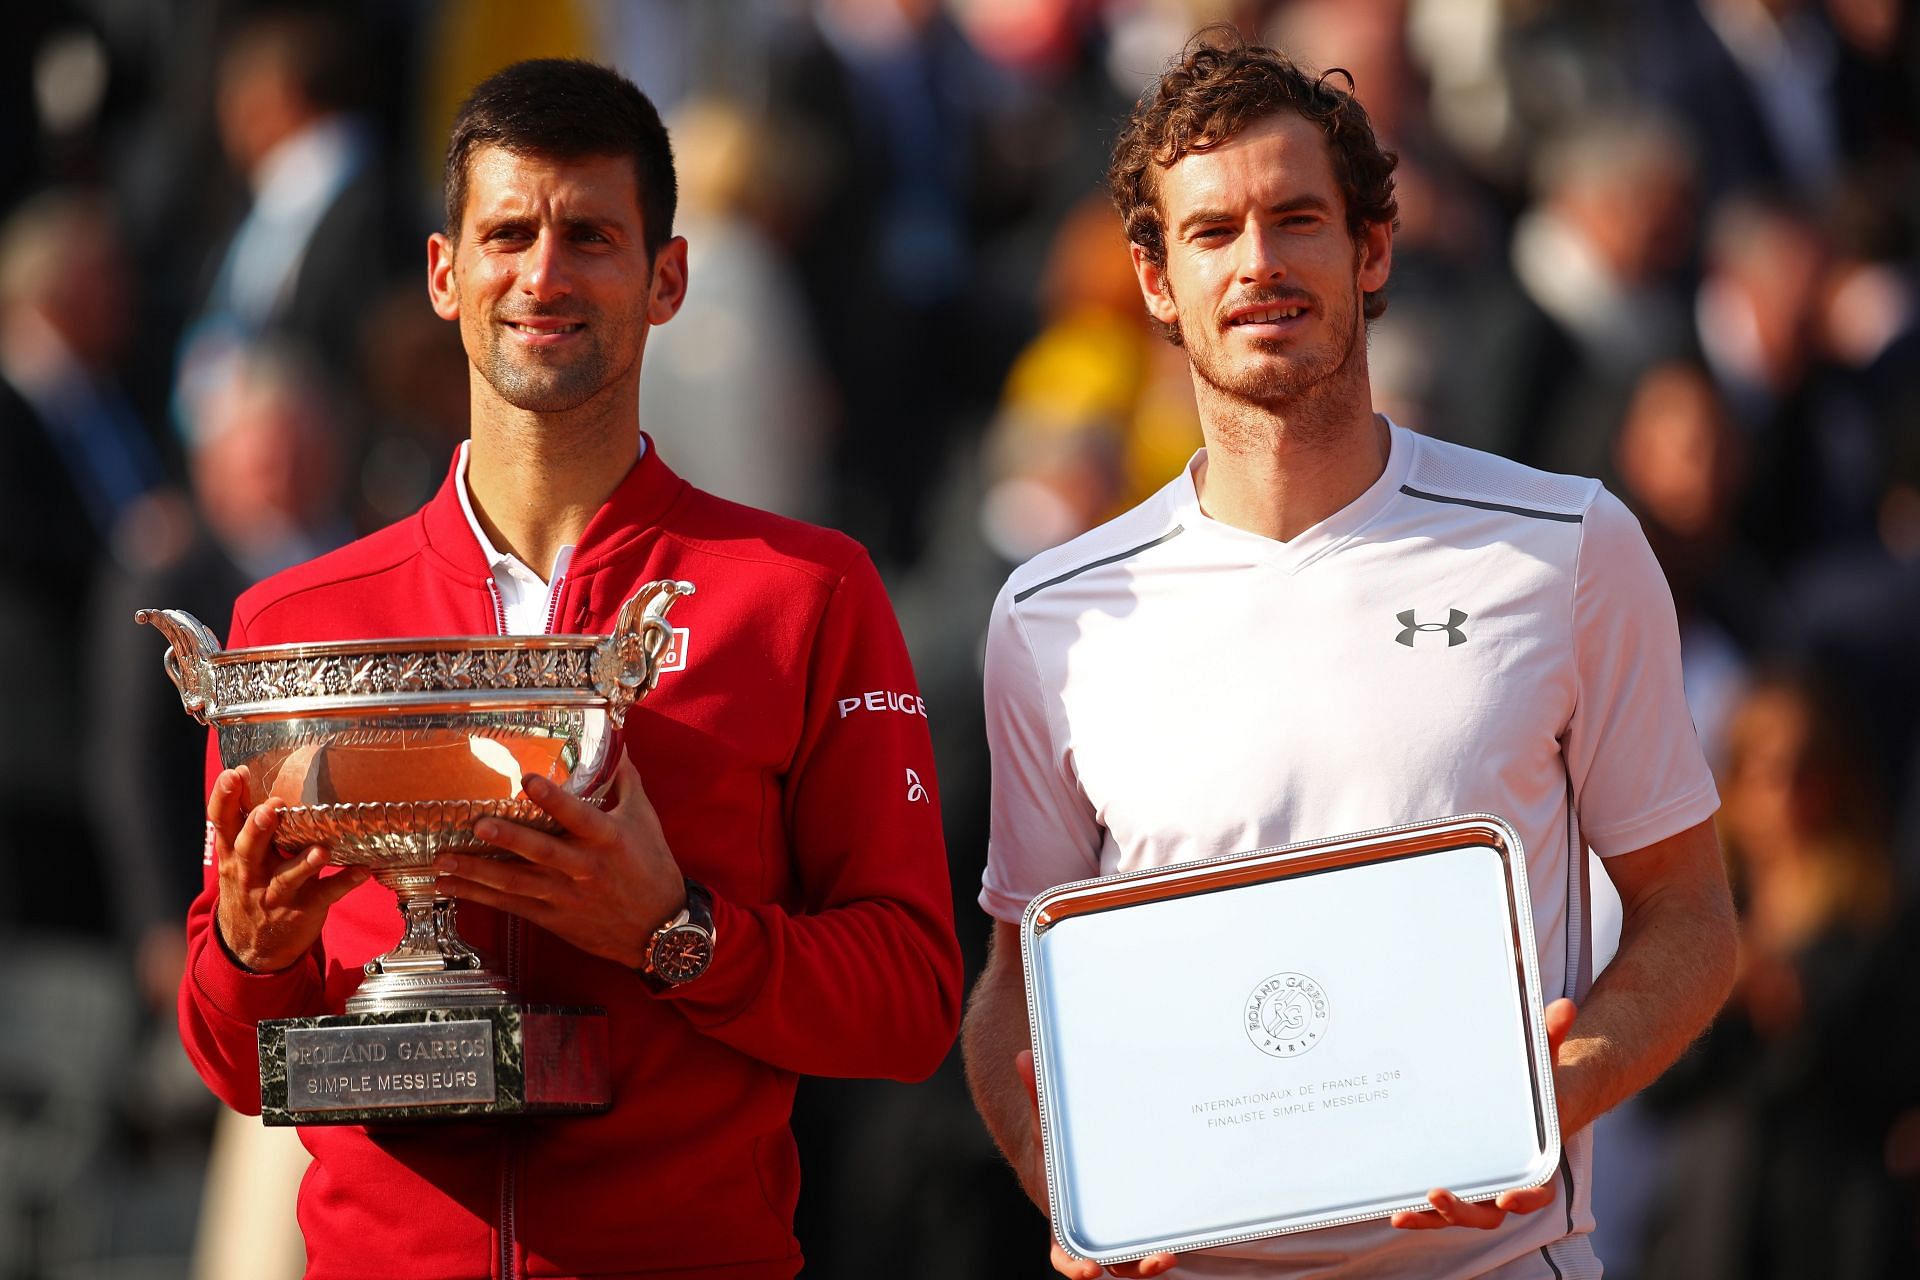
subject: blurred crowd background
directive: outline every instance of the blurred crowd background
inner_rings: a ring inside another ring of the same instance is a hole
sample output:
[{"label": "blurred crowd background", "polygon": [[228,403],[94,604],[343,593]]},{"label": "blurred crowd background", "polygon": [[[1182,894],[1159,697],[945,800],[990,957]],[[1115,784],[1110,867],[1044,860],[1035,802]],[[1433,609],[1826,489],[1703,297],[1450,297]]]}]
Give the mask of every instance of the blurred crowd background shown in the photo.
[{"label": "blurred crowd background", "polygon": [[[184,905],[200,881],[202,740],[160,670],[161,637],[130,622],[136,606],[184,607],[219,629],[246,583],[411,511],[440,481],[467,419],[458,335],[425,305],[423,237],[438,225],[440,152],[455,103],[480,76],[521,56],[585,55],[630,73],[670,118],[693,281],[687,309],[648,344],[641,419],[673,467],[722,494],[846,529],[869,545],[891,586],[933,715],[962,940],[977,967],[989,926],[972,904],[984,855],[987,784],[978,690],[982,623],[1007,569],[1159,488],[1199,443],[1184,357],[1149,333],[1101,178],[1127,107],[1199,24],[1224,19],[1318,67],[1344,66],[1401,166],[1391,309],[1370,336],[1376,405],[1410,428],[1605,480],[1637,511],[1675,589],[1692,713],[1722,782],[1722,835],[1744,919],[1740,985],[1719,1023],[1669,1078],[1602,1124],[1598,1248],[1615,1278],[1914,1276],[1920,1169],[1920,752],[1920,23],[1895,0],[508,0],[390,0],[288,8],[226,0],[45,0],[12,14],[0,50],[0,1134],[0,1280],[298,1274],[290,1207],[299,1156],[247,1154],[260,1129],[217,1121],[172,1032]],[[808,1174],[799,1230],[816,1276],[1031,1277],[1046,1273],[1042,1219],[1020,1199],[968,1104],[956,1058],[926,1086],[809,1083],[796,1116]]]}]

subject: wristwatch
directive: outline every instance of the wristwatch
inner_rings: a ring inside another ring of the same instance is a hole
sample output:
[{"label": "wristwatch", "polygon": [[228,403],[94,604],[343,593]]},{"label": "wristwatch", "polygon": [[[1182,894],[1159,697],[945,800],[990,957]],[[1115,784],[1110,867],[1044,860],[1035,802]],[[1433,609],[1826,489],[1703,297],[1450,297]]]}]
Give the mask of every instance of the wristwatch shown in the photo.
[{"label": "wristwatch", "polygon": [[657,990],[667,990],[687,983],[704,973],[713,959],[716,937],[713,920],[711,895],[705,887],[690,878],[685,881],[686,906],[654,932],[638,972]]}]

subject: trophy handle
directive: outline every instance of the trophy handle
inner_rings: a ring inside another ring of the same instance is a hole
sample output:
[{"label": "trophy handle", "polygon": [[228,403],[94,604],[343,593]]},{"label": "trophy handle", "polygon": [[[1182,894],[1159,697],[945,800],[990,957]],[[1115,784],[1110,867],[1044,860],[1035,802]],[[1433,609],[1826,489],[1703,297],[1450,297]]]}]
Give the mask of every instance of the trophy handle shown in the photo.
[{"label": "trophy handle", "polygon": [[185,710],[202,724],[211,724],[215,713],[212,659],[221,652],[221,646],[211,631],[194,616],[182,610],[162,609],[140,609],[134,616],[135,623],[155,625],[169,639],[170,646],[163,659],[164,669],[178,689]]},{"label": "trophy handle", "polygon": [[657,681],[661,660],[672,645],[673,635],[665,616],[675,600],[695,593],[693,583],[676,580],[655,580],[644,585],[620,607],[613,631],[596,647],[593,671],[597,690],[608,699],[611,720],[621,727],[632,704],[649,693]]}]

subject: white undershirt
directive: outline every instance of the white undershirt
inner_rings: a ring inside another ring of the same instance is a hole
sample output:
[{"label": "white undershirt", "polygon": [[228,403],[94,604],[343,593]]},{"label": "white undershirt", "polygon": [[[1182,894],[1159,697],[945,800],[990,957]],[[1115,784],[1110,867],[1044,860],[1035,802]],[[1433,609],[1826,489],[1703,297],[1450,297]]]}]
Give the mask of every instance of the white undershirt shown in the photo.
[{"label": "white undershirt", "polygon": [[[576,546],[568,543],[557,550],[549,572],[544,580],[518,557],[495,548],[478,521],[468,492],[467,477],[470,441],[463,441],[459,447],[456,472],[456,491],[466,520],[491,570],[505,615],[505,635],[543,635],[549,630],[549,613],[554,589],[562,583]],[[644,456],[649,443],[644,435],[640,437],[636,461]]]},{"label": "white undershirt", "polygon": [[548,617],[553,587],[563,579],[575,548],[573,544],[562,545],[556,553],[549,574],[544,580],[514,554],[496,549],[478,521],[468,492],[467,477],[469,442],[463,441],[459,448],[456,472],[456,490],[463,513],[490,569],[504,610],[506,635],[539,635],[548,631]]}]

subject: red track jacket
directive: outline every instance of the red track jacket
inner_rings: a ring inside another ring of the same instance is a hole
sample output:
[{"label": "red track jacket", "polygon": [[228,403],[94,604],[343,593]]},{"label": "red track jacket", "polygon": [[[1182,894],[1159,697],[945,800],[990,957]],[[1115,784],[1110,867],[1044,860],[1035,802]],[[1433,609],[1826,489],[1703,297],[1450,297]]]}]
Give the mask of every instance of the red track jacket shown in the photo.
[{"label": "red track jacket", "polygon": [[[961,984],[929,733],[906,650],[875,568],[852,539],[709,496],[672,473],[649,441],[642,458],[590,523],[555,594],[554,632],[608,632],[619,604],[648,579],[689,579],[699,592],[672,610],[684,659],[628,717],[624,738],[681,869],[713,890],[718,944],[710,971],[681,990],[655,996],[636,975],[509,915],[463,903],[460,930],[535,1003],[604,1005],[609,1012],[614,1108],[604,1115],[385,1128],[305,1127],[301,1135],[315,1158],[298,1201],[312,1277],[683,1276],[712,1280],[793,1276],[801,1262],[792,1227],[800,1170],[788,1122],[796,1075],[922,1079],[939,1064],[956,1034]],[[249,590],[237,603],[228,645],[497,632],[493,579],[463,515],[452,476],[415,516]],[[401,922],[392,893],[371,881],[336,905],[311,956],[286,972],[255,976],[233,964],[214,934],[217,883],[212,867],[188,918],[189,959],[179,1001],[182,1039],[213,1091],[241,1112],[259,1112],[257,1021],[340,1011],[361,979],[361,963],[395,944]]]}]

